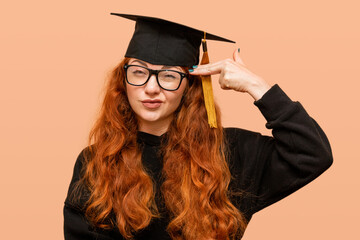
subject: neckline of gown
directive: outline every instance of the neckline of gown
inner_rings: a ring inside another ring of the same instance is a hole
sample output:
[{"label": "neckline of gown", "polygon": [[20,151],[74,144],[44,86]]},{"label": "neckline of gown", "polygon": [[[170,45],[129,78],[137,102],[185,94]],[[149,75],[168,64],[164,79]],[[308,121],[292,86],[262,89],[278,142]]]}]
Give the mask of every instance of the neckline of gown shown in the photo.
[{"label": "neckline of gown", "polygon": [[138,131],[138,135],[137,135],[139,144],[140,143],[143,143],[147,145],[154,146],[160,146],[162,142],[165,138],[167,134],[165,133],[160,136],[155,135],[148,133],[140,131]]}]

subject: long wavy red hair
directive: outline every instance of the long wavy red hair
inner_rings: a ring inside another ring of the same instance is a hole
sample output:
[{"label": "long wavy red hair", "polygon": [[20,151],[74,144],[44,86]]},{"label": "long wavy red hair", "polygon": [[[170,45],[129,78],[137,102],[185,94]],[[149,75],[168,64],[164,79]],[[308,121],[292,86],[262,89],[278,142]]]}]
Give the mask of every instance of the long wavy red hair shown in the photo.
[{"label": "long wavy red hair", "polygon": [[[200,240],[221,239],[234,239],[242,235],[246,226],[246,221],[242,214],[230,201],[228,188],[231,177],[225,157],[225,149],[219,111],[217,107],[218,128],[212,130],[208,125],[201,84],[199,77],[191,76],[180,105],[174,113],[174,117],[168,129],[166,143],[162,148],[164,158],[163,175],[165,179],[161,188],[171,219],[167,229],[172,239]],[[91,193],[86,205],[86,216],[96,227],[107,228],[117,226],[121,234],[127,239],[131,239],[136,232],[148,226],[151,220],[160,216],[155,203],[155,193],[153,181],[142,165],[141,154],[137,141],[138,121],[128,102],[124,78],[125,74],[123,66],[130,60],[126,58],[113,70],[106,87],[104,99],[99,117],[89,135],[88,146],[91,154],[86,158],[83,178],[80,180],[86,185]],[[112,221],[111,215],[115,216],[116,221]]]}]

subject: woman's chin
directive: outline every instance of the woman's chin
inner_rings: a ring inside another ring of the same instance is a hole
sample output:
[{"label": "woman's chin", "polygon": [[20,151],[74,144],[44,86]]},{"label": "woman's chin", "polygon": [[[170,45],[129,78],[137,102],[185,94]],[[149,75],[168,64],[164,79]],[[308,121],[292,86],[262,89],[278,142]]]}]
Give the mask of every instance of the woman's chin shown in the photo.
[{"label": "woman's chin", "polygon": [[161,121],[161,117],[160,115],[153,112],[151,113],[150,113],[138,115],[138,119],[141,121],[145,122],[154,123]]},{"label": "woman's chin", "polygon": [[153,112],[150,112],[150,113],[138,115],[138,119],[140,123],[162,125],[160,124],[168,125],[170,122],[172,118],[172,116],[162,116],[161,114]]}]

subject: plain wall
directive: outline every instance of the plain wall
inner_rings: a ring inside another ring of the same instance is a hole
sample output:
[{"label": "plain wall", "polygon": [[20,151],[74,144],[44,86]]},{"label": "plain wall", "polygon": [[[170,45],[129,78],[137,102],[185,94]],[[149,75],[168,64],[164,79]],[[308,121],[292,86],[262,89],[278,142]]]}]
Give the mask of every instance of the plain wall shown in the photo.
[{"label": "plain wall", "polygon": [[[358,138],[360,132],[359,121],[359,49],[359,2],[354,0],[332,1],[318,0],[288,1],[284,0],[256,1],[179,1],[44,1],[3,1],[0,6],[0,109],[1,113],[0,128],[0,185],[1,239],[63,239],[63,223],[62,208],[76,157],[86,144],[88,133],[94,121],[101,102],[101,92],[107,74],[123,57],[134,28],[134,22],[109,15],[114,12],[155,16],[177,22],[234,40],[236,44],[208,42],[209,54],[212,62],[232,57],[233,50],[240,47],[242,60],[250,70],[262,77],[272,85],[276,83],[294,100],[300,101],[309,113],[320,124],[330,140],[334,156],[334,164],[330,169],[313,182],[285,199],[254,215],[244,236],[245,240],[270,239],[284,240],[323,239],[359,239],[358,223],[360,195],[359,169],[360,165],[358,150],[360,146]],[[244,128],[266,134],[272,134],[265,127],[265,120],[253,103],[250,95],[220,90],[215,75],[213,83],[216,98],[222,109],[224,125]]]}]

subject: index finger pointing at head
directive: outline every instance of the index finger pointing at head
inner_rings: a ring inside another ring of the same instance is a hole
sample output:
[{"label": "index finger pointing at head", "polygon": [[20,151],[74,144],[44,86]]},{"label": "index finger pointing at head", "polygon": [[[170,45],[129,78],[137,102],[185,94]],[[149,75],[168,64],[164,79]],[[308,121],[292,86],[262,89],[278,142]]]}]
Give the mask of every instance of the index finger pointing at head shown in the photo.
[{"label": "index finger pointing at head", "polygon": [[210,75],[217,74],[221,73],[222,66],[220,62],[216,63],[214,63],[206,64],[202,65],[194,66],[194,68],[189,70],[189,73],[193,75]]}]

